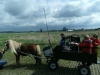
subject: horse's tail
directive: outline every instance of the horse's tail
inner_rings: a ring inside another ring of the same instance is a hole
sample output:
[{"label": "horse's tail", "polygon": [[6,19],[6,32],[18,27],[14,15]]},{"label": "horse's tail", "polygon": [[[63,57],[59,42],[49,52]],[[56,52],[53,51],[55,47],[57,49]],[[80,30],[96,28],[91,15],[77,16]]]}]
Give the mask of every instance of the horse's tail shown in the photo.
[{"label": "horse's tail", "polygon": [[37,54],[40,55],[41,55],[41,53],[40,46],[38,45],[36,46],[37,50]]}]

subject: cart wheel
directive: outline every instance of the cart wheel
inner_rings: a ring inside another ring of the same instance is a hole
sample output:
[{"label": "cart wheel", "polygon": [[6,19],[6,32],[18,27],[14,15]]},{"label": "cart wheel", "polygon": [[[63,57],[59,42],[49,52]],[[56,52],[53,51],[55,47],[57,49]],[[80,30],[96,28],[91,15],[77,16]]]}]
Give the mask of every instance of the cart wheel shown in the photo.
[{"label": "cart wheel", "polygon": [[82,65],[88,65],[86,66],[90,67],[91,63],[82,63]]},{"label": "cart wheel", "polygon": [[56,70],[58,67],[58,63],[54,61],[50,61],[48,64],[49,68],[52,70]]},{"label": "cart wheel", "polygon": [[90,68],[89,67],[85,65],[82,65],[78,67],[79,75],[90,75]]}]

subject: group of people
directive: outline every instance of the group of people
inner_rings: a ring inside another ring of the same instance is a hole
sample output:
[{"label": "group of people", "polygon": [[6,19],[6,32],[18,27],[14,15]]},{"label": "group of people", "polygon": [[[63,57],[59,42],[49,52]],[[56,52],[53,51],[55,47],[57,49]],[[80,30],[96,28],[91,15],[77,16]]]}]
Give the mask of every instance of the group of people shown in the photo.
[{"label": "group of people", "polygon": [[[98,38],[98,34],[93,34],[93,36],[91,37],[88,35],[84,35],[84,38],[81,43],[75,44],[80,47],[83,53],[97,53],[98,45],[100,45],[100,40]],[[2,57],[4,53],[4,49],[2,49],[2,51],[0,53],[0,69],[4,68],[3,67],[3,65],[4,65],[8,62],[5,60],[1,60]],[[61,42],[60,40],[59,46],[65,46],[66,44],[66,43],[65,39],[66,41],[65,36],[63,33],[60,34],[61,38]]]},{"label": "group of people", "polygon": [[[80,47],[83,53],[97,53],[98,44],[99,46],[100,44],[100,40],[98,38],[98,34],[93,34],[93,36],[91,38],[89,35],[85,35],[83,36],[84,38],[81,43],[75,44]],[[61,36],[61,40],[59,44],[60,46],[64,46],[66,44],[65,40],[65,36],[62,32],[60,35]]]},{"label": "group of people", "polygon": [[84,35],[84,37],[83,41],[79,44],[77,45],[80,47],[82,47],[82,52],[85,53],[97,53],[98,44],[99,46],[100,44],[100,40],[98,38],[98,34],[94,34],[91,38],[89,35]]}]

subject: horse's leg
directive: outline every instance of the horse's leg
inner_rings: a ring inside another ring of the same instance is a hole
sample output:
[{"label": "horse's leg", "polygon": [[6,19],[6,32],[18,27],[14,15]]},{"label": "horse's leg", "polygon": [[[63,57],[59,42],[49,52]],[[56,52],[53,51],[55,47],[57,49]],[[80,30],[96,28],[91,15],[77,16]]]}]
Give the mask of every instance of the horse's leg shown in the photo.
[{"label": "horse's leg", "polygon": [[41,64],[42,60],[41,59],[41,55],[37,55],[39,56],[38,59],[38,63]]},{"label": "horse's leg", "polygon": [[20,63],[20,55],[16,55],[15,53],[16,61],[16,65],[19,65]]},{"label": "horse's leg", "polygon": [[18,65],[20,65],[20,55],[18,55]]},{"label": "horse's leg", "polygon": [[36,66],[38,63],[38,59],[39,58],[35,57],[36,63],[35,62]]},{"label": "horse's leg", "polygon": [[35,57],[36,63],[34,64],[38,65],[36,64],[41,64],[42,60],[41,59],[41,55],[36,55],[39,57]]}]

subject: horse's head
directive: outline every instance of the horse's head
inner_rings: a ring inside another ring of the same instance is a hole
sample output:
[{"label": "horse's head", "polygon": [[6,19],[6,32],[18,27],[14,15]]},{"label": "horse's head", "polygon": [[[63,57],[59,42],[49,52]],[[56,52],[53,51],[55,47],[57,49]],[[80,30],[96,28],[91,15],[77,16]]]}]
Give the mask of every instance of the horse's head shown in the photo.
[{"label": "horse's head", "polygon": [[11,51],[11,52],[17,54],[17,49],[19,49],[19,48],[21,44],[22,43],[19,43],[10,39],[6,41],[5,40],[4,49],[6,52],[9,48]]},{"label": "horse's head", "polygon": [[9,40],[7,40],[6,42],[5,40],[4,49],[5,51],[9,49]]}]

